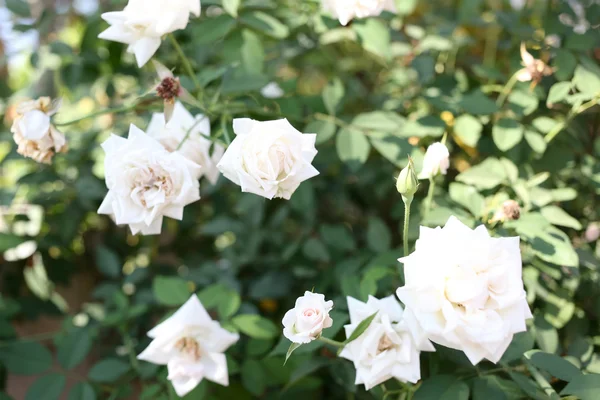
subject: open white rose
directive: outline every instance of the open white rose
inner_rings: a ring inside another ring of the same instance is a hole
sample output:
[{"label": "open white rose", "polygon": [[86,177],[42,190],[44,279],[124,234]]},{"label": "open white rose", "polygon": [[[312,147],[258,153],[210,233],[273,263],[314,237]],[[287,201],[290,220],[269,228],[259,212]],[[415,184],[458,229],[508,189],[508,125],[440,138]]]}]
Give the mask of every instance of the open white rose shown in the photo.
[{"label": "open white rose", "polygon": [[51,116],[57,112],[61,104],[60,100],[51,101],[50,97],[42,97],[36,100],[32,100],[23,102],[16,107],[17,115],[13,122],[11,129],[15,143],[17,144],[17,152],[25,157],[31,158],[40,163],[50,164],[54,155],[60,152],[65,152],[67,148],[65,136],[54,127],[51,123]]},{"label": "open white rose", "polygon": [[181,142],[188,136],[178,152],[201,167],[198,179],[203,175],[214,185],[218,179],[219,173],[217,165],[225,150],[220,144],[214,144],[211,155],[211,142],[209,139],[211,130],[209,118],[201,114],[193,116],[188,111],[180,102],[176,102],[173,111],[172,116],[169,122],[165,124],[165,115],[162,113],[154,113],[146,132],[161,143],[165,149],[171,152],[176,150]]},{"label": "open white rose", "polygon": [[323,0],[322,4],[325,11],[330,13],[335,18],[339,20],[342,25],[347,25],[349,21],[355,18],[363,18],[371,16],[378,16],[384,11],[388,11],[393,13],[397,12],[394,0]]},{"label": "open white rose", "polygon": [[418,347],[403,319],[403,310],[398,301],[392,296],[381,299],[369,296],[368,301],[364,303],[351,297],[347,298],[350,315],[350,324],[345,325],[345,335],[349,338],[361,322],[373,314],[377,313],[370,325],[358,338],[346,345],[339,356],[353,361],[356,371],[356,384],[364,384],[366,391],[390,379],[394,378],[404,382],[416,383],[420,378],[420,351],[436,351],[427,340]]},{"label": "open white rose", "polygon": [[169,152],[157,141],[132,124],[127,139],[113,135],[102,144],[105,154],[105,179],[109,192],[98,210],[100,214],[112,215],[118,224],[128,224],[133,234],[140,232],[145,235],[161,233],[163,216],[181,220],[184,206],[200,199],[198,177],[201,167],[178,152]]},{"label": "open white rose", "polygon": [[526,330],[525,320],[532,317],[527,301],[522,279],[522,265],[518,237],[492,238],[483,225],[472,230],[452,216],[443,228],[432,229],[422,226],[415,252],[399,260],[404,263],[404,269],[406,285],[397,290],[397,295],[406,306],[404,318],[419,343],[429,340],[451,348],[463,351],[474,365],[485,358],[495,363],[499,361],[515,334]]},{"label": "open white rose", "polygon": [[429,179],[441,173],[441,174],[446,175],[449,164],[449,152],[447,147],[443,144],[437,141],[428,147],[423,160],[422,170],[419,175],[419,179]]},{"label": "open white rose", "polygon": [[233,120],[233,130],[237,135],[227,149],[218,166],[220,170],[226,178],[241,186],[243,192],[250,192],[271,199],[278,196],[288,200],[303,181],[315,176],[319,173],[311,164],[317,152],[315,145],[316,134],[304,134],[295,129],[286,119],[262,122],[245,118]]},{"label": "open white rose", "polygon": [[239,335],[228,331],[221,327],[218,321],[213,321],[195,294],[186,303],[169,318],[148,332],[148,336],[153,339],[149,346],[138,356],[139,359],[168,367],[168,378],[179,396],[184,396],[196,387],[202,380],[206,379],[224,386],[228,386],[229,381],[226,357],[224,353],[228,348],[239,340]]},{"label": "open white rose", "polygon": [[282,322],[284,326],[283,335],[294,343],[308,343],[318,338],[321,334],[323,329],[331,327],[332,323],[329,313],[333,306],[333,301],[325,301],[324,295],[306,291],[305,294],[297,299],[294,308],[286,312]]},{"label": "open white rose", "polygon": [[196,16],[200,16],[200,0],[170,0],[167,4],[162,0],[129,0],[127,5],[122,11],[103,13],[102,18],[112,26],[100,33],[99,38],[118,42],[129,45],[127,51],[135,55],[138,66],[141,67],[147,63],[160,46],[162,36],[173,31],[186,28],[190,13]]}]

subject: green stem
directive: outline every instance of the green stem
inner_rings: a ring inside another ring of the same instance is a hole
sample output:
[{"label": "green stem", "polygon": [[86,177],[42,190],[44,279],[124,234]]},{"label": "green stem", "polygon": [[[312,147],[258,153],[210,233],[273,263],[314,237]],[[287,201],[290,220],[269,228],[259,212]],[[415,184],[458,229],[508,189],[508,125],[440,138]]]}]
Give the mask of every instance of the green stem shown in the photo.
[{"label": "green stem", "polygon": [[0,347],[10,345],[14,343],[23,342],[45,341],[54,337],[62,331],[55,331],[53,332],[49,332],[32,335],[15,339],[10,341],[0,341]]},{"label": "green stem", "polygon": [[344,346],[344,344],[340,342],[339,342],[322,336],[317,339],[318,340],[322,342],[339,348],[343,348]]},{"label": "green stem", "polygon": [[507,97],[516,83],[517,82],[517,78],[519,71],[518,71],[514,74],[513,74],[507,83],[502,90],[496,101],[497,106],[502,107]]},{"label": "green stem", "polygon": [[135,350],[132,339],[131,339],[130,335],[128,335],[125,329],[124,329],[122,333],[125,346],[127,349],[130,363],[133,367],[135,371],[139,371],[139,363],[136,355]]},{"label": "green stem", "polygon": [[195,121],[193,125],[188,129],[184,137],[178,145],[175,150],[176,151],[180,150],[183,145],[185,142],[189,137],[193,129],[204,120],[207,118],[205,114],[203,117]]},{"label": "green stem", "polygon": [[135,109],[139,103],[135,103],[130,105],[124,106],[117,108],[106,109],[98,111],[76,119],[70,121],[64,122],[55,122],[54,125],[57,126],[65,126],[74,124],[88,119],[107,114],[116,113],[120,113],[129,111]]},{"label": "green stem", "polygon": [[225,140],[228,146],[231,142],[231,140],[229,135],[229,131],[227,127],[227,123],[228,117],[226,114],[223,114],[221,120],[221,126]]},{"label": "green stem", "polygon": [[531,374],[538,384],[544,391],[547,396],[552,400],[556,399],[560,399],[557,393],[550,384],[537,369],[532,364],[527,363],[527,367]]},{"label": "green stem", "polygon": [[197,90],[200,92],[201,86],[188,59],[174,36],[171,32],[168,36],[175,50],[178,54],[180,58],[184,68],[192,80]]},{"label": "green stem", "polygon": [[410,212],[410,208],[412,201],[412,197],[408,198],[403,196],[403,200],[405,205],[404,222],[403,233],[403,239],[404,255],[405,257],[409,255],[408,234],[409,230]]},{"label": "green stem", "polygon": [[425,203],[425,208],[423,217],[426,219],[430,211],[432,205],[433,195],[435,188],[435,182],[432,176],[429,180],[429,187]]},{"label": "green stem", "polygon": [[577,110],[571,110],[568,114],[565,120],[556,124],[552,129],[552,130],[548,132],[544,138],[545,142],[548,143],[554,139],[569,123],[570,121],[578,115],[584,112],[590,108],[598,104],[600,100],[599,98],[595,98],[579,106]]}]

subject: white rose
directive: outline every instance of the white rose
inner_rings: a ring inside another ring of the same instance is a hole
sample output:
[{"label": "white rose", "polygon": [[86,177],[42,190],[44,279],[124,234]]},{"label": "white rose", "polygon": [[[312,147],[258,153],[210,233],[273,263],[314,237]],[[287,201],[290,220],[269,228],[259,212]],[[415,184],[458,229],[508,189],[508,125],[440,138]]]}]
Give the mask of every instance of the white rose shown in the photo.
[{"label": "white rose", "polygon": [[443,228],[432,229],[422,226],[415,252],[399,261],[404,263],[404,269],[406,285],[397,290],[397,295],[406,306],[404,318],[419,343],[429,340],[451,348],[463,351],[474,365],[484,358],[495,363],[499,361],[515,334],[526,330],[525,320],[532,317],[526,298],[522,280],[522,265],[518,237],[492,238],[483,225],[473,230],[464,225],[456,217],[451,217]]},{"label": "white rose", "polygon": [[378,16],[384,11],[388,11],[393,13],[397,12],[394,0],[323,0],[323,7],[325,11],[330,13],[335,18],[339,20],[342,25],[347,25],[349,21],[355,18],[363,18],[371,16]]},{"label": "white rose", "polygon": [[444,175],[446,174],[449,167],[449,152],[447,147],[443,143],[437,142],[429,146],[424,157],[423,162],[422,170],[419,175],[419,179],[429,179],[440,173]]},{"label": "white rose", "polygon": [[139,359],[168,367],[168,377],[177,393],[181,398],[191,391],[204,379],[226,386],[229,384],[227,362],[224,353],[228,348],[239,340],[239,335],[228,331],[221,327],[218,321],[212,320],[206,310],[202,305],[195,294],[186,303],[169,318],[148,332],[148,336],[153,339],[149,346],[138,356]]},{"label": "white rose", "polygon": [[223,155],[225,150],[220,144],[215,143],[211,152],[211,142],[209,139],[211,130],[209,118],[201,114],[193,116],[187,110],[180,102],[176,102],[173,111],[172,116],[169,122],[165,124],[165,115],[162,113],[154,113],[146,132],[161,143],[165,149],[171,152],[176,150],[181,142],[188,136],[178,152],[201,167],[198,179],[204,175],[214,185],[218,179],[219,173],[217,164]]},{"label": "white rose", "polygon": [[233,130],[237,135],[227,149],[223,157],[217,166],[226,178],[241,186],[243,192],[250,192],[271,199],[276,196],[288,199],[303,181],[316,176],[319,172],[310,164],[317,153],[315,146],[316,134],[303,134],[297,130],[285,119],[261,122],[250,119],[244,118],[233,120]]},{"label": "white rose", "polygon": [[354,331],[363,320],[377,312],[375,317],[369,326],[358,338],[346,345],[339,356],[353,361],[356,371],[356,384],[364,384],[366,391],[390,379],[394,378],[404,382],[416,383],[420,378],[420,351],[434,351],[433,346],[427,340],[421,347],[417,346],[406,324],[403,320],[403,310],[398,301],[392,296],[381,299],[369,296],[368,301],[364,303],[351,297],[347,298],[351,324],[345,325],[346,337],[350,337]]},{"label": "white rose", "polygon": [[329,313],[333,306],[333,301],[325,301],[324,295],[306,291],[305,294],[297,299],[294,308],[286,312],[282,321],[284,328],[283,332],[285,337],[295,343],[308,343],[318,338],[321,334],[323,329],[331,327],[332,323]]},{"label": "white rose", "polygon": [[61,104],[60,100],[51,101],[50,97],[42,97],[36,100],[25,101],[16,107],[17,115],[13,122],[11,129],[15,143],[17,144],[17,152],[25,157],[31,158],[38,162],[43,163],[50,164],[55,153],[65,152],[67,149],[65,136],[55,128],[51,123],[51,116],[57,112]]},{"label": "white rose", "polygon": [[167,4],[162,0],[129,0],[127,5],[122,11],[103,13],[102,18],[112,26],[100,33],[99,38],[118,42],[129,45],[127,51],[135,55],[138,66],[141,67],[147,63],[160,46],[162,36],[173,31],[186,28],[190,13],[196,16],[200,16],[200,0],[170,0]]},{"label": "white rose", "polygon": [[112,215],[118,224],[128,224],[133,234],[140,232],[144,234],[160,234],[163,216],[181,220],[184,206],[200,199],[198,177],[201,168],[196,164],[177,152],[169,152],[157,141],[135,126],[131,125],[128,139],[113,135],[102,144],[105,154],[105,179],[109,192],[98,210],[100,214]]},{"label": "white rose", "polygon": [[269,99],[277,99],[283,97],[285,93],[281,87],[275,82],[270,82],[270,83],[264,86],[260,91],[262,96]]}]

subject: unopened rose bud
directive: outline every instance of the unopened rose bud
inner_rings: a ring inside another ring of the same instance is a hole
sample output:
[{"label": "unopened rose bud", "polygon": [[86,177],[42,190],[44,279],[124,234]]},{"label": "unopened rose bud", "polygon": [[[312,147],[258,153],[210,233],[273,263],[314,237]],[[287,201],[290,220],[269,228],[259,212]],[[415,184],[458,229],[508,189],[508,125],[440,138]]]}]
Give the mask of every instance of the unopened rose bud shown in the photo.
[{"label": "unopened rose bud", "polygon": [[418,188],[419,182],[417,177],[412,159],[409,156],[409,161],[407,166],[403,169],[401,171],[397,179],[396,187],[398,192],[405,198],[411,200],[416,192]]},{"label": "unopened rose bud", "polygon": [[596,222],[593,222],[588,225],[585,232],[585,238],[588,243],[590,242],[594,242],[600,238],[600,223]]},{"label": "unopened rose bud", "polygon": [[518,203],[514,200],[508,200],[503,203],[502,209],[503,215],[504,213],[505,220],[518,220],[520,217],[520,207]]}]

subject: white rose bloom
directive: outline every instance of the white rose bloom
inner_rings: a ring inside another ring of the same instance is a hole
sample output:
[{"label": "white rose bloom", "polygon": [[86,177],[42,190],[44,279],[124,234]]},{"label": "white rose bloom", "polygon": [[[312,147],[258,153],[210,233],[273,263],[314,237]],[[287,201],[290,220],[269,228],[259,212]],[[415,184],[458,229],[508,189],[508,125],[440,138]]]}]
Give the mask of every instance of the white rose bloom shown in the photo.
[{"label": "white rose bloom", "polygon": [[446,175],[449,164],[449,150],[445,145],[439,142],[436,142],[429,146],[424,157],[423,162],[422,170],[418,177],[421,179],[428,179],[433,177],[440,173]]},{"label": "white rose bloom", "polygon": [[270,82],[270,83],[263,87],[260,92],[263,97],[270,99],[277,99],[283,97],[285,93],[281,87],[275,82]]},{"label": "white rose bloom", "polygon": [[135,55],[138,66],[141,67],[147,63],[160,46],[162,36],[173,31],[186,28],[190,13],[196,16],[200,16],[200,0],[170,0],[167,4],[162,0],[129,0],[127,5],[122,11],[103,13],[102,18],[112,26],[100,33],[99,38],[118,42],[129,45],[127,51]]},{"label": "white rose bloom", "polygon": [[102,144],[105,154],[105,179],[109,192],[99,208],[98,213],[112,215],[118,225],[128,224],[133,234],[140,232],[145,235],[161,233],[163,216],[181,220],[184,206],[200,199],[198,177],[201,167],[177,152],[169,152],[157,141],[135,126],[131,125],[128,139],[113,135]]},{"label": "white rose bloom", "polygon": [[195,388],[202,380],[206,379],[224,386],[228,386],[229,381],[226,357],[224,353],[228,348],[239,340],[239,335],[228,331],[221,327],[218,321],[213,321],[195,294],[186,303],[169,318],[148,332],[148,336],[153,339],[149,346],[139,355],[138,359],[161,365],[168,365],[168,377],[177,393],[181,398]]},{"label": "white rose bloom", "polygon": [[393,13],[397,12],[394,0],[323,0],[323,7],[325,11],[330,13],[335,18],[339,20],[342,25],[348,25],[349,21],[355,18],[362,18],[379,15],[384,11],[388,11]]},{"label": "white rose bloom", "polygon": [[289,198],[302,182],[319,174],[311,163],[317,153],[315,146],[316,134],[303,134],[297,130],[285,119],[261,122],[246,118],[233,120],[233,130],[237,135],[227,149],[218,166],[220,170],[226,178],[241,186],[243,192],[250,192],[271,199],[275,197]]},{"label": "white rose bloom", "polygon": [[188,111],[180,102],[176,102],[173,111],[172,116],[169,122],[165,124],[165,115],[162,113],[154,113],[147,129],[147,134],[159,141],[169,152],[175,151],[179,145],[184,140],[189,130],[189,135],[181,147],[178,152],[201,167],[198,179],[204,175],[214,185],[218,179],[219,173],[217,164],[223,155],[225,150],[219,143],[214,145],[211,153],[211,141],[206,137],[210,137],[211,128],[209,118],[201,114],[193,116]]},{"label": "white rose bloom", "polygon": [[522,277],[522,265],[518,237],[492,238],[483,225],[473,230],[464,225],[456,217],[451,217],[443,228],[421,227],[420,236],[416,243],[416,250],[411,255],[398,260],[404,263],[404,269],[406,285],[397,290],[397,295],[406,306],[404,318],[419,343],[429,340],[451,348],[463,351],[474,365],[485,358],[495,363],[499,361],[515,334],[526,330],[525,320],[532,317],[526,298]]},{"label": "white rose bloom", "polygon": [[332,326],[332,320],[329,313],[333,306],[333,301],[325,301],[324,295],[306,291],[305,294],[297,299],[294,308],[286,312],[282,321],[284,328],[283,332],[285,337],[295,343],[308,343],[320,337],[323,329],[328,328]]},{"label": "white rose bloom", "polygon": [[55,153],[65,152],[67,148],[65,136],[54,127],[51,123],[51,116],[57,112],[61,104],[60,100],[51,101],[50,97],[42,97],[36,100],[32,100],[23,102],[16,107],[17,115],[13,122],[11,129],[15,143],[17,144],[17,152],[25,157],[31,158],[40,163],[50,164]]},{"label": "white rose bloom", "polygon": [[358,338],[346,345],[339,356],[353,361],[356,371],[356,384],[364,384],[366,391],[390,379],[394,378],[404,382],[416,383],[420,378],[420,351],[435,351],[431,343],[425,340],[418,348],[406,323],[403,319],[403,310],[398,301],[392,296],[381,299],[369,296],[368,301],[364,303],[351,297],[347,298],[351,323],[345,326],[346,337],[349,337],[363,320],[377,312],[375,317],[369,326]]}]

